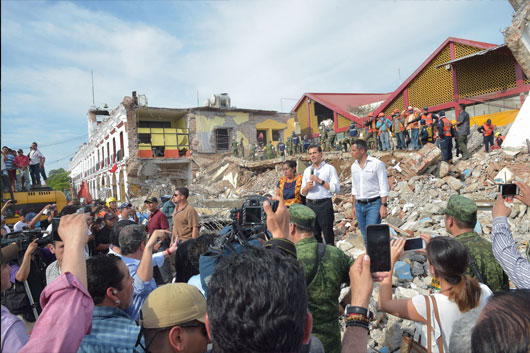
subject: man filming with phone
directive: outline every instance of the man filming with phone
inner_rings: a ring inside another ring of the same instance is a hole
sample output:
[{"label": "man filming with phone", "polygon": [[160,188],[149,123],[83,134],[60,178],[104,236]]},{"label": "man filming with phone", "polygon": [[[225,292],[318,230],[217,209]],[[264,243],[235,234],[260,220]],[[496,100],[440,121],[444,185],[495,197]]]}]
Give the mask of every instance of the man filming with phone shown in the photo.
[{"label": "man filming with phone", "polygon": [[365,246],[367,245],[366,226],[370,224],[380,224],[382,219],[386,218],[387,214],[387,199],[389,192],[389,188],[385,164],[381,161],[367,154],[367,145],[365,141],[361,139],[356,139],[351,146],[351,154],[354,161],[351,167],[352,183],[352,207],[353,218],[357,218],[359,228],[360,228]]}]

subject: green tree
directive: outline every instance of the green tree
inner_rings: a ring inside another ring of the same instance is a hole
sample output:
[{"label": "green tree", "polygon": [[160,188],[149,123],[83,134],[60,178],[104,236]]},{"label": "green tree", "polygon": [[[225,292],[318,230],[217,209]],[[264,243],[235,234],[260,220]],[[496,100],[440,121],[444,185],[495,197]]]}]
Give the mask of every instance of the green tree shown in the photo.
[{"label": "green tree", "polygon": [[49,172],[49,176],[47,181],[49,186],[55,190],[59,191],[63,191],[69,189],[70,187],[71,182],[71,178],[69,177],[69,173],[62,168],[58,169],[52,170]]}]

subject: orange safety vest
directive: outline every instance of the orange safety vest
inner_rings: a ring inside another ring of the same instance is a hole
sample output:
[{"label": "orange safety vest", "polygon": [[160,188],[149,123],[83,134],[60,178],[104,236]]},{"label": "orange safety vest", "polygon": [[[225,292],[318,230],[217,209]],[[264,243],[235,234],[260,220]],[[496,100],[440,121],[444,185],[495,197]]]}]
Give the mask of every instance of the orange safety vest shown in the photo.
[{"label": "orange safety vest", "polygon": [[483,130],[483,134],[484,136],[488,136],[492,135],[494,130],[494,126],[490,124],[489,126],[487,123],[484,123],[482,126]]},{"label": "orange safety vest", "polygon": [[452,136],[451,132],[451,128],[452,124],[446,117],[443,117],[442,120],[443,125],[443,129],[441,135],[444,136]]},{"label": "orange safety vest", "polygon": [[433,122],[432,115],[430,112],[427,116],[423,115],[422,116],[422,120],[424,120],[425,121],[427,126],[432,126]]},{"label": "orange safety vest", "polygon": [[[409,123],[408,128],[409,129],[419,129],[419,121],[417,121],[413,123]],[[407,122],[411,122],[410,121],[415,119],[416,117],[414,113],[412,113],[407,116]]]},{"label": "orange safety vest", "polygon": [[505,138],[503,137],[505,136],[500,136],[496,138],[496,144],[500,147],[502,144]]},{"label": "orange safety vest", "polygon": [[375,118],[370,122],[370,126],[369,133],[373,133],[377,131],[376,124],[376,120]]},{"label": "orange safety vest", "polygon": [[302,204],[301,192],[302,180],[302,174],[297,174],[293,179],[289,180],[288,181],[286,177],[281,177],[278,184],[278,187],[280,191],[280,196],[282,196],[283,198],[284,188],[287,184],[291,184],[294,182],[296,183],[294,191],[295,197],[290,199],[286,199],[284,200],[285,204],[285,206],[289,206],[294,203],[297,203]]}]

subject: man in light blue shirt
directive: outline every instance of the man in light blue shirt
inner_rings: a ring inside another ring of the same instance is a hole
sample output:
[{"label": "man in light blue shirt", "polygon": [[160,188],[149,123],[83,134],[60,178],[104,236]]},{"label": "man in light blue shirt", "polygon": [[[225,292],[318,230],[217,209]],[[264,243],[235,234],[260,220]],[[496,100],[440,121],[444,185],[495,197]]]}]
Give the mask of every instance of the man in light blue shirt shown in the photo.
[{"label": "man in light blue shirt", "polygon": [[335,237],[333,229],[334,215],[333,205],[331,200],[332,196],[340,191],[339,180],[336,170],[331,164],[327,164],[322,158],[322,151],[321,146],[311,145],[308,150],[312,165],[305,169],[302,180],[301,194],[306,197],[306,205],[312,209],[317,215],[317,219],[315,223],[315,237],[318,242],[323,242],[321,233],[325,234],[324,235],[325,244],[334,245]]},{"label": "man in light blue shirt", "polygon": [[149,239],[143,226],[139,225],[130,225],[125,227],[120,231],[119,238],[120,248],[122,259],[129,269],[130,276],[134,279],[133,285],[134,292],[132,305],[125,311],[134,320],[138,319],[140,309],[147,296],[158,286],[153,278],[153,265],[160,266],[164,263],[164,259],[176,250],[176,244],[174,244],[163,252],[152,255],[156,244],[171,233],[167,230],[155,230]]}]

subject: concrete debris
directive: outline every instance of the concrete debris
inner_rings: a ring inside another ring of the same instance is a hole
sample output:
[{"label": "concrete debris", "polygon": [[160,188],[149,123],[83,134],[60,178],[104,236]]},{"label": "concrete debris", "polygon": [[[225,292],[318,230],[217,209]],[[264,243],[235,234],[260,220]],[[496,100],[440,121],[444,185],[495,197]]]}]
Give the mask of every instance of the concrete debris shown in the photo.
[{"label": "concrete debris", "polygon": [[[482,136],[472,129],[469,141],[474,156],[466,161],[455,157],[453,165],[441,161],[441,154],[438,148],[430,144],[418,151],[396,152],[374,152],[370,154],[386,163],[390,190],[388,201],[389,216],[383,221],[408,232],[412,236],[423,234],[446,236],[443,211],[450,196],[458,193],[474,200],[479,208],[477,233],[489,240],[492,226],[491,209],[498,189],[496,179],[498,174],[504,174],[503,167],[511,174],[510,181],[517,180],[530,184],[530,156],[525,152],[512,157],[497,150],[486,154],[481,146]],[[276,194],[278,180],[282,174],[281,159],[251,162],[230,156],[208,155],[193,155],[195,160],[191,188],[193,196],[189,199],[199,212],[202,226],[211,230],[216,224],[220,227],[229,223],[229,209],[240,206],[245,197],[257,194]],[[351,186],[350,168],[352,161],[349,153],[335,152],[325,152],[325,161],[336,167],[341,184],[341,193],[334,196],[336,246],[354,259],[366,252],[357,221],[352,217]],[[415,295],[427,293],[431,281],[425,256],[419,253],[409,252],[404,255],[397,264],[393,281],[396,298],[409,298]],[[402,320],[378,311],[377,302],[379,287],[376,283],[370,305],[376,316],[370,335],[369,345],[380,351],[394,352],[398,349],[403,332],[414,333],[414,324],[410,321]],[[529,241],[530,227],[530,210],[517,200],[513,206],[509,221],[513,235],[519,249],[523,254]],[[296,155],[288,157],[297,160],[299,174],[310,164],[306,155]]]}]

